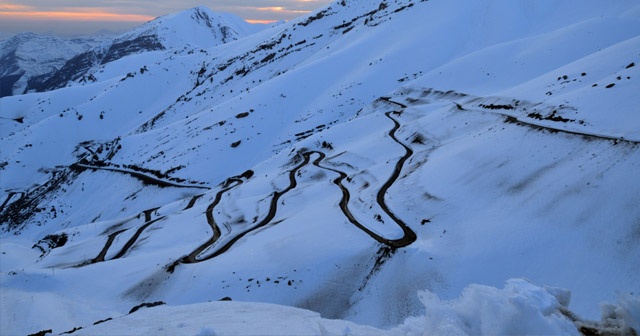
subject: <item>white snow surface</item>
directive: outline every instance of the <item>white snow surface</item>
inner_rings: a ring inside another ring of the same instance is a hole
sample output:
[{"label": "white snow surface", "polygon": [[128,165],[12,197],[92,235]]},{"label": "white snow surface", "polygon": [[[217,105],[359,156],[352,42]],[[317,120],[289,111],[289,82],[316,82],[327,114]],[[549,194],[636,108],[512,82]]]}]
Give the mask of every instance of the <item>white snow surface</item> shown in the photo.
[{"label": "white snow surface", "polygon": [[554,288],[541,288],[521,279],[509,279],[503,289],[476,285],[472,285],[464,290],[461,297],[450,302],[443,302],[432,292],[420,292],[420,297],[427,310],[426,315],[409,319],[399,326],[389,329],[379,329],[346,321],[325,319],[317,313],[301,309],[271,304],[236,302],[214,302],[177,306],[162,305],[150,308],[142,308],[133,313],[83,328],[74,333],[81,335],[241,335],[439,335],[579,335],[571,321],[562,315],[561,309],[565,308],[560,302],[567,292]]},{"label": "white snow surface", "polygon": [[[604,317],[602,326],[622,332],[638,326],[640,306],[640,109],[640,5],[635,1],[487,1],[341,0],[306,16],[216,46],[200,42],[207,34],[193,33],[193,39],[173,39],[174,48],[128,56],[92,69],[96,82],[72,83],[62,90],[0,98],[0,282],[2,334],[26,334],[49,329],[59,333],[81,327],[77,334],[276,334],[353,335],[384,334],[577,334],[579,326]],[[180,21],[159,19],[153,26],[162,32],[178,31]],[[167,304],[127,314],[137,304],[161,301]],[[286,318],[290,325],[263,323]],[[128,34],[138,34],[146,29],[144,25]]]},{"label": "white snow surface", "polygon": [[157,36],[161,44],[168,49],[185,49],[193,47],[207,48],[233,41],[261,30],[267,26],[258,24],[250,24],[238,16],[228,13],[217,13],[204,6],[200,6],[180,12],[159,17],[140,26],[118,36],[113,42],[132,40],[140,36]]}]

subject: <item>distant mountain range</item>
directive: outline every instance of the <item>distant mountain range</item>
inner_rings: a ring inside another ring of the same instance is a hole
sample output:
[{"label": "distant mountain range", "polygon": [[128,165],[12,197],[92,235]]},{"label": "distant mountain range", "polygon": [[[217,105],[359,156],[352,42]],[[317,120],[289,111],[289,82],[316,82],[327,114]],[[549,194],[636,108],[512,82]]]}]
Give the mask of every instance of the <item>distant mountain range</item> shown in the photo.
[{"label": "distant mountain range", "polygon": [[[252,26],[233,16],[200,7],[154,20],[123,35],[89,45],[43,72],[14,80],[13,95],[0,98],[0,334],[61,333],[74,330],[74,334],[142,333],[157,334],[256,332],[256,321],[278,316],[263,332],[323,334],[557,334],[632,333],[640,329],[640,192],[640,94],[640,4],[634,0],[607,2],[596,0],[453,0],[340,0],[305,16],[273,26]],[[297,321],[289,329],[281,317],[288,314]]]},{"label": "distant mountain range", "polygon": [[0,69],[2,88],[2,96],[32,92],[42,92],[64,87],[69,81],[82,80],[91,80],[91,75],[85,76],[93,67],[109,63],[129,55],[160,50],[183,48],[207,48],[232,41],[261,29],[265,26],[250,24],[235,15],[215,13],[204,7],[198,7],[188,11],[161,17],[114,38],[96,37],[66,39],[29,33],[19,34],[0,43],[2,51]]},{"label": "distant mountain range", "polygon": [[30,79],[40,76],[49,76],[63,66],[65,62],[74,56],[100,44],[104,38],[96,37],[66,39],[50,36],[46,36],[29,33],[22,33],[0,42],[0,97],[24,93]]}]

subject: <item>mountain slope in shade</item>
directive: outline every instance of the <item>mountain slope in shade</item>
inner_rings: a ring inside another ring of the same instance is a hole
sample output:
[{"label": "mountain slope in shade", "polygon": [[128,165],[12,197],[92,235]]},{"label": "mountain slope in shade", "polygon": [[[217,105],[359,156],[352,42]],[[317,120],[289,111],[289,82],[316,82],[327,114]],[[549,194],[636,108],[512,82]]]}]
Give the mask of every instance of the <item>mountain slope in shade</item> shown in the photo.
[{"label": "mountain slope in shade", "polygon": [[109,63],[130,55],[160,50],[171,50],[172,52],[200,50],[232,41],[260,30],[263,26],[250,24],[235,15],[214,13],[206,7],[198,7],[181,12],[157,18],[100,46],[76,55],[56,71],[34,79],[29,82],[26,91],[47,91],[65,86],[71,81],[81,79],[85,81],[95,81],[95,77],[88,74],[92,68]]},{"label": "mountain slope in shade", "polygon": [[[625,0],[604,8],[599,1],[489,1],[403,1],[338,1],[307,16],[225,44],[199,50],[160,51],[131,55],[100,66],[93,82],[77,82],[59,90],[0,99],[2,117],[1,190],[5,193],[0,213],[3,249],[2,312],[26,312],[2,330],[25,333],[50,328],[60,332],[126,313],[135,305],[161,301],[172,307],[230,298],[236,301],[281,304],[319,312],[321,316],[392,329],[427,311],[417,292],[427,290],[441,298],[439,312],[467,319],[465,308],[445,300],[456,298],[472,283],[500,288],[510,278],[526,277],[529,281],[568,289],[573,296],[557,298],[580,318],[598,319],[600,302],[625,297],[632,326],[638,290],[638,228],[640,188],[637,116],[640,29],[637,3]],[[481,302],[482,295],[461,296],[461,302]],[[470,293],[492,293],[474,286]],[[49,310],[53,303],[66,309]]]},{"label": "mountain slope in shade", "polygon": [[107,37],[92,37],[67,39],[30,33],[21,33],[0,42],[0,97],[23,93],[29,79],[56,71],[62,67],[64,63],[75,55],[100,44]]}]

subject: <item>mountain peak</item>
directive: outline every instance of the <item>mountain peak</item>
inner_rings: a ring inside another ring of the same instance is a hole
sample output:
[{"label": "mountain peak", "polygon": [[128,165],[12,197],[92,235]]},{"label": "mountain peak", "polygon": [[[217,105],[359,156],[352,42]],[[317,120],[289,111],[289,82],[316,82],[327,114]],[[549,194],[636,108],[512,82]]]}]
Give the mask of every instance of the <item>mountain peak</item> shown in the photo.
[{"label": "mountain peak", "polygon": [[255,32],[261,28],[250,24],[238,16],[228,13],[217,13],[204,6],[199,6],[176,13],[161,16],[141,26],[121,35],[118,39],[130,39],[135,36],[152,35],[157,36],[161,44],[167,49],[180,48],[190,45],[207,48],[226,43],[240,38]]},{"label": "mountain peak", "polygon": [[118,60],[129,55],[159,50],[181,50],[206,49],[233,41],[256,32],[264,26],[253,25],[232,14],[226,13],[217,13],[204,6],[199,6],[184,11],[159,17],[127,32],[122,34],[100,46],[68,58],[67,62],[61,67],[54,68],[52,72],[40,76],[28,82],[25,91],[46,91],[62,87],[71,81],[81,78],[94,67]]}]

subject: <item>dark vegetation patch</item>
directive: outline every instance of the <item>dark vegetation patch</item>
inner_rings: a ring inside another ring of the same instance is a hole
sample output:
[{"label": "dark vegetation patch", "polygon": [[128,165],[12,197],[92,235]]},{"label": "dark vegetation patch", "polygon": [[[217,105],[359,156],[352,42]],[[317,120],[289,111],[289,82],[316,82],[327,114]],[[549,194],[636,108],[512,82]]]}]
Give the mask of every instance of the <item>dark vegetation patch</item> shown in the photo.
[{"label": "dark vegetation patch", "polygon": [[71,330],[61,333],[61,335],[66,334],[71,334],[77,331],[82,329],[82,327],[76,327]]},{"label": "dark vegetation patch", "polygon": [[39,248],[42,252],[41,256],[42,256],[51,250],[63,246],[67,243],[68,239],[68,235],[65,233],[58,234],[50,234],[41,239],[35,244],[31,248]]},{"label": "dark vegetation patch", "polygon": [[333,150],[334,148],[332,144],[326,141],[324,141],[321,143],[321,147],[324,149]]},{"label": "dark vegetation patch", "polygon": [[162,111],[154,116],[153,118],[146,122],[141,125],[137,131],[138,133],[142,133],[152,128],[156,123],[159,120],[165,115],[165,111]]},{"label": "dark vegetation patch", "polygon": [[[0,213],[0,226],[3,231],[7,231],[20,230],[23,225],[33,216],[37,213],[43,212],[47,210],[39,205],[48,197],[51,197],[65,185],[69,183],[79,174],[71,169],[59,169],[51,172],[51,176],[48,181],[31,189],[24,193],[23,197],[6,206]],[[39,221],[36,225],[43,225]]]},{"label": "dark vegetation patch", "polygon": [[369,280],[379,272],[382,267],[386,262],[388,260],[394,255],[395,249],[388,246],[383,246],[377,251],[376,255],[376,259],[372,268],[368,275],[365,278],[362,285],[360,286],[358,290],[361,291],[365,288]]},{"label": "dark vegetation patch", "polygon": [[142,303],[133,307],[129,312],[128,314],[131,314],[137,311],[141,308],[149,308],[162,305],[166,305],[166,303],[162,301],[155,301],[157,302],[146,303]]},{"label": "dark vegetation patch", "polygon": [[326,15],[327,15],[328,11],[326,8],[325,10],[321,11],[314,15],[307,18],[305,21],[298,23],[299,26],[306,26],[313,22],[322,18]]},{"label": "dark vegetation patch", "polygon": [[93,325],[97,325],[108,321],[113,320],[113,318],[109,318],[101,320],[100,320],[93,323]]},{"label": "dark vegetation patch", "polygon": [[398,9],[394,10],[394,13],[397,13],[413,6],[415,5],[412,3],[408,3],[410,4],[397,8]]},{"label": "dark vegetation patch", "polygon": [[485,109],[496,110],[513,110],[514,108],[515,107],[509,104],[479,104],[480,107]]},{"label": "dark vegetation patch", "polygon": [[121,82],[124,81],[129,78],[133,78],[135,77],[135,73],[128,72],[130,73],[126,73],[128,74],[120,80]]},{"label": "dark vegetation patch", "polygon": [[184,168],[186,168],[186,166],[184,165],[180,165],[175,167],[174,167],[166,171],[165,174],[167,174],[167,175],[175,172]]},{"label": "dark vegetation patch", "polygon": [[379,5],[378,9],[376,9],[356,17],[349,21],[333,27],[334,30],[346,29],[343,34],[354,28],[353,24],[357,21],[363,18],[366,18],[364,22],[365,25],[369,25],[369,23],[373,21],[373,16],[380,11],[386,9],[387,5],[383,2]]},{"label": "dark vegetation patch", "polygon": [[557,115],[557,110],[553,110],[552,113],[546,116],[541,115],[539,112],[532,112],[526,115],[528,116],[528,117],[539,120],[545,120],[557,122],[564,122],[562,123],[571,122],[575,122],[575,119],[572,119],[564,118],[561,116]]},{"label": "dark vegetation patch", "polygon": [[327,127],[325,124],[320,124],[322,125],[318,125],[314,128],[310,129],[294,134],[296,138],[296,140],[301,140],[309,137],[316,133],[316,132],[321,131]]},{"label": "dark vegetation patch", "polygon": [[276,57],[276,53],[270,53],[261,60],[260,63],[266,63],[272,60]]},{"label": "dark vegetation patch", "polygon": [[422,134],[416,133],[413,137],[411,141],[411,143],[416,144],[424,145],[426,141],[425,137]]},{"label": "dark vegetation patch", "polygon": [[238,176],[242,178],[250,179],[254,174],[253,170],[248,170],[244,172]]}]

